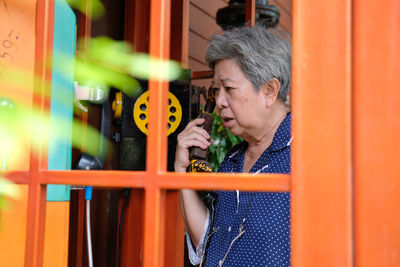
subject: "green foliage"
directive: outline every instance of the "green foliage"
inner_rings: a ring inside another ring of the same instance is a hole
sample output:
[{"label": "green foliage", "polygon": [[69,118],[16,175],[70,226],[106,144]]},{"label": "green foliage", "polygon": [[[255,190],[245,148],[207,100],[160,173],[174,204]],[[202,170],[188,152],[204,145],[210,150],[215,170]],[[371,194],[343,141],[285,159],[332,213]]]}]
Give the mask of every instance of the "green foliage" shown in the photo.
[{"label": "green foliage", "polygon": [[[60,117],[55,125],[50,124],[48,111],[42,111],[35,104],[31,106],[30,101],[25,95],[29,95],[34,88],[50,87],[50,82],[41,78],[32,73],[16,69],[4,71],[0,81],[19,93],[10,98],[0,95],[0,160],[6,158],[9,163],[17,162],[31,142],[33,151],[37,153],[42,143],[46,144],[49,131],[60,141],[70,137],[66,135],[65,127],[73,127],[72,145],[77,148],[84,147],[89,154],[96,154],[98,147],[98,141],[104,137],[95,129],[89,126],[86,128],[80,121],[75,119],[71,122]],[[82,52],[72,58],[66,55],[58,54],[58,58],[63,61],[63,69],[54,70],[64,79],[68,79],[69,71],[73,65],[75,69],[75,79],[82,85],[98,85],[107,92],[112,87],[119,89],[129,95],[138,94],[141,90],[139,83],[132,76],[144,79],[150,78],[164,80],[178,79],[182,71],[178,62],[153,58],[145,54],[135,53],[128,43],[113,40],[106,37],[91,38],[91,47],[88,51]],[[69,106],[68,97],[64,99],[54,99],[59,103]],[[82,131],[87,133],[87,144],[83,144]],[[58,87],[57,90],[69,92],[70,88]],[[50,94],[44,94],[44,98],[50,102]],[[58,50],[53,53],[60,53]]]},{"label": "green foliage", "polygon": [[100,0],[90,0],[90,3],[89,0],[67,0],[67,2],[71,7],[76,9],[82,12],[83,13],[86,11],[85,7],[87,7],[89,3],[90,4],[92,8],[90,9],[92,10],[91,14],[85,14],[85,15],[90,17],[93,19],[97,20],[101,18],[104,14],[105,10],[104,6]]},{"label": "green foliage", "polygon": [[212,145],[209,147],[209,151],[207,156],[207,160],[211,165],[213,167],[213,171],[216,171],[223,160],[226,154],[233,146],[242,141],[242,139],[238,136],[232,135],[228,129],[224,127],[222,119],[214,112],[213,114],[214,118],[214,121],[212,129],[211,137],[214,141]]},{"label": "green foliage", "polygon": [[[116,88],[131,96],[137,95],[141,90],[139,83],[133,77],[141,79],[157,79],[165,81],[178,79],[182,75],[182,70],[179,63],[175,61],[159,59],[146,54],[134,52],[130,44],[126,42],[113,40],[107,37],[98,37],[90,39],[91,46],[89,50],[79,53],[76,58],[72,59],[64,57],[64,65],[74,59],[75,69],[75,80],[84,85],[89,85],[94,82],[105,85],[105,88],[112,87]],[[83,38],[80,42],[86,42]]]},{"label": "green foliage", "polygon": [[[89,125],[85,126],[77,119],[70,120],[60,117],[55,117],[56,123],[50,123],[49,110],[43,110],[30,99],[33,88],[50,88],[52,81],[45,80],[33,73],[20,69],[10,68],[3,71],[0,80],[4,91],[14,91],[11,98],[0,94],[0,163],[2,167],[2,171],[6,170],[6,165],[13,165],[19,162],[27,152],[27,148],[31,148],[34,154],[38,154],[42,146],[48,145],[48,134],[60,141],[71,138],[65,128],[73,128],[72,140],[72,146],[78,148],[85,147],[87,154],[97,155],[99,140],[104,138],[98,131]],[[74,80],[78,81],[80,85],[90,85],[104,89],[107,95],[109,88],[113,87],[122,91],[129,95],[139,94],[141,90],[139,83],[135,78],[146,79],[152,78],[165,81],[176,79],[181,76],[182,70],[178,62],[155,58],[145,54],[135,53],[130,45],[126,42],[116,41],[106,37],[98,37],[90,40],[92,46],[86,51],[78,53],[76,57],[69,57],[54,49],[54,54],[63,62],[62,69],[51,69],[64,79],[69,79],[70,69],[74,66],[75,74]],[[5,184],[5,179],[0,180],[0,211],[4,209],[7,199],[18,197],[14,194],[9,195],[5,188],[13,188]],[[45,101],[50,101],[51,95],[47,90],[43,90],[43,97]],[[54,99],[62,104],[69,105],[70,98]],[[56,89],[67,92],[72,88],[63,88],[61,86]],[[86,138],[81,137],[85,131]],[[51,68],[51,63],[45,67]]]},{"label": "green foliage", "polygon": [[[17,186],[11,182],[5,179],[0,176],[0,199],[2,199],[4,197],[9,197],[16,198],[20,196],[20,192]],[[4,201],[0,206],[5,204]]]}]

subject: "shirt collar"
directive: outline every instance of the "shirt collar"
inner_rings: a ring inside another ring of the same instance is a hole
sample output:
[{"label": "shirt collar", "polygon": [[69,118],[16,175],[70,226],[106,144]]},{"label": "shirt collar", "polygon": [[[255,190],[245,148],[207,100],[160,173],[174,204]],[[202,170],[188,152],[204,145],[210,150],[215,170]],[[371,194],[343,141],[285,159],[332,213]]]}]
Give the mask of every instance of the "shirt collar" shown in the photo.
[{"label": "shirt collar", "polygon": [[247,147],[247,142],[244,141],[236,145],[235,149],[232,149],[232,153],[229,155],[228,156],[231,161],[236,162],[241,162],[244,155],[245,150]]},{"label": "shirt collar", "polygon": [[280,150],[288,146],[290,146],[292,140],[291,131],[291,113],[288,113],[287,115],[278,128],[274,136],[273,140],[271,144],[268,148],[268,151],[272,152]]}]

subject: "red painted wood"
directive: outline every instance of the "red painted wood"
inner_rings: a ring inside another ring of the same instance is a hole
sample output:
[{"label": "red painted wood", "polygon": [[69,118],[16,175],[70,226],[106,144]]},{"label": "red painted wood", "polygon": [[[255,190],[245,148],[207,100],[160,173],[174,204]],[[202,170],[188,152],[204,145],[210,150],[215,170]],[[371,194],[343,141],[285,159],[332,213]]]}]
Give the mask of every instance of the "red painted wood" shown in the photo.
[{"label": "red painted wood", "polygon": [[353,267],[352,196],[351,125],[351,0],[336,1],[334,5],[328,1],[317,2],[310,0],[294,0],[293,5],[293,83],[292,92],[293,132],[291,189],[292,219],[292,266],[299,267],[307,266],[342,267]]},{"label": "red painted wood", "polygon": [[400,74],[400,2],[393,0],[377,1],[365,0],[355,0],[353,4],[353,69],[353,125],[354,192],[355,266],[360,267],[380,266],[391,267],[400,266],[400,229],[399,225],[400,217],[399,209],[400,205],[400,168],[398,152],[400,145],[400,123],[399,119],[400,109]]}]

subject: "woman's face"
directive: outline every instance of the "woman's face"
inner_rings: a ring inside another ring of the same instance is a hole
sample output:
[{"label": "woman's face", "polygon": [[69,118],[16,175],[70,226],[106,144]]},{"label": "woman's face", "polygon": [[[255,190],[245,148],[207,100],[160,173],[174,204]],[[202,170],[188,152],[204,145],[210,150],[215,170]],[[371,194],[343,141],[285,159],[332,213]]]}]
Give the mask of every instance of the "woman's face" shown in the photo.
[{"label": "woman's face", "polygon": [[260,130],[262,130],[265,120],[266,105],[262,90],[258,91],[255,90],[252,84],[246,77],[234,59],[225,59],[217,62],[214,69],[213,84],[216,89],[216,110],[224,122],[224,126],[228,128],[232,134],[241,136],[244,140],[249,141],[248,138],[256,137]]}]

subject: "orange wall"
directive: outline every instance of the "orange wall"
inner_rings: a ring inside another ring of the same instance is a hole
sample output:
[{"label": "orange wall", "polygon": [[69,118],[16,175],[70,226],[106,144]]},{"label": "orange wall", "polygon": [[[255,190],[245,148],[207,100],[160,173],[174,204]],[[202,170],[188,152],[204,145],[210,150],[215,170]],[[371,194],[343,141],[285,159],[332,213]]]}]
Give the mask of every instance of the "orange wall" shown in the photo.
[{"label": "orange wall", "polygon": [[[8,208],[1,213],[0,232],[0,266],[20,267],[24,266],[26,231],[27,208],[28,196],[28,185],[19,185],[20,192],[20,196],[17,200],[8,199]],[[56,266],[67,266],[68,258],[68,241],[69,219],[69,202],[47,202],[46,209],[44,260],[43,266],[49,267]]]},{"label": "orange wall", "polygon": [[[4,71],[18,71],[18,78],[23,77],[23,82],[18,84],[10,85],[16,78],[9,82],[0,79],[0,96],[6,96],[19,102],[27,108],[31,108],[33,95],[33,73],[35,61],[35,30],[36,0],[14,0],[0,5],[0,50],[0,54],[9,56],[0,57],[0,75]],[[20,196],[17,200],[8,200],[9,205],[7,209],[1,211],[0,218],[0,266],[24,267],[26,233],[27,225],[28,185],[18,185]],[[45,246],[44,266],[67,266],[68,244],[69,202],[47,202],[46,213]],[[6,170],[29,170],[30,131],[23,131],[22,140],[18,140],[22,147],[15,147],[12,155],[8,155]],[[11,77],[12,73],[8,73],[7,77]]]},{"label": "orange wall", "polygon": [[[8,45],[0,47],[0,54],[6,53],[7,57],[0,58],[0,75],[4,72],[17,70],[18,73],[23,72],[24,82],[21,87],[13,84],[14,78],[9,82],[4,79],[0,80],[0,96],[12,98],[15,102],[23,103],[24,107],[30,108],[33,95],[33,77],[35,42],[35,1],[16,0],[6,5],[0,4],[0,42],[13,43],[12,47],[8,48]],[[6,210],[1,210],[0,220],[0,266],[23,266],[24,262],[26,231],[28,189],[28,185],[19,185],[20,196],[17,200],[11,199],[6,199],[9,206]],[[22,135],[17,137],[16,144],[12,155],[7,155],[7,161],[6,170],[29,170],[30,134],[26,130]],[[7,76],[10,77],[12,74],[8,72]]]},{"label": "orange wall", "polygon": [[9,207],[5,210],[1,210],[0,225],[0,266],[9,266],[22,267],[24,263],[25,248],[26,232],[27,206],[28,186],[26,185],[19,186],[21,197],[17,200],[7,200]]}]

